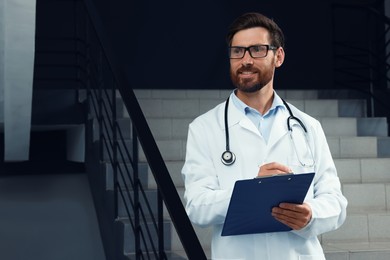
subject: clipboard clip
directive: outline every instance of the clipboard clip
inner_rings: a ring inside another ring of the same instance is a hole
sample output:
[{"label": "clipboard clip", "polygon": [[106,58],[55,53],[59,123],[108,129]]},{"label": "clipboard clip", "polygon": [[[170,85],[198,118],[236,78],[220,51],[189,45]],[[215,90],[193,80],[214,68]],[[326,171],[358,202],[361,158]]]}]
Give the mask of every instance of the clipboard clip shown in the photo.
[{"label": "clipboard clip", "polygon": [[276,174],[270,175],[260,176],[256,176],[255,179],[269,178],[277,176],[290,176],[295,174],[293,173],[288,173],[286,174]]},{"label": "clipboard clip", "polygon": [[[260,184],[262,183],[261,179],[270,178],[278,176],[290,176],[295,174],[293,173],[288,173],[286,174],[277,174],[262,176],[256,176],[255,179],[260,179],[258,183]],[[290,181],[291,179],[291,177],[290,177],[286,180]]]}]

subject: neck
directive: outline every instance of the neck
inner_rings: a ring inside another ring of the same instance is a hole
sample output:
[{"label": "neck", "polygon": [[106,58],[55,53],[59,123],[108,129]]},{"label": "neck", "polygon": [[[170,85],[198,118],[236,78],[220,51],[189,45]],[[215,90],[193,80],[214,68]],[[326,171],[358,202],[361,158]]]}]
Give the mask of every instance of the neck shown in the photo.
[{"label": "neck", "polygon": [[253,93],[241,92],[243,91],[237,90],[236,96],[247,105],[257,110],[263,115],[271,108],[273,100],[274,94],[273,88],[267,88],[265,87],[258,91]]}]

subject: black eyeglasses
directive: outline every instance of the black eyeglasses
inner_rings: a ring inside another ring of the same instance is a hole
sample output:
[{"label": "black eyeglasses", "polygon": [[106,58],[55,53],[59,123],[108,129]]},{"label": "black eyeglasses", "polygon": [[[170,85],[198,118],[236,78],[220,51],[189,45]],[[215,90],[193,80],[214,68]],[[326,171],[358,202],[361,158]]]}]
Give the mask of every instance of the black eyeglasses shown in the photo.
[{"label": "black eyeglasses", "polygon": [[236,46],[232,46],[228,48],[229,56],[230,59],[239,59],[243,58],[246,52],[247,51],[248,51],[251,57],[254,58],[262,58],[267,56],[268,52],[268,50],[275,50],[278,48],[277,47],[270,45],[255,45],[247,47]]}]

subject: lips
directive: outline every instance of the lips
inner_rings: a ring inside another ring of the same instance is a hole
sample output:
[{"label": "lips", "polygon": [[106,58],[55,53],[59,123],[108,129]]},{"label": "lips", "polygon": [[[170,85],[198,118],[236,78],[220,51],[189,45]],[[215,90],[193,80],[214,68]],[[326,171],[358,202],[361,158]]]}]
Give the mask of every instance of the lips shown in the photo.
[{"label": "lips", "polygon": [[249,75],[254,74],[257,72],[249,71],[244,71],[239,73],[242,73],[240,74]]},{"label": "lips", "polygon": [[257,71],[238,71],[238,75],[241,77],[246,77],[244,78],[248,77],[251,77],[255,75],[256,73],[257,75]]}]

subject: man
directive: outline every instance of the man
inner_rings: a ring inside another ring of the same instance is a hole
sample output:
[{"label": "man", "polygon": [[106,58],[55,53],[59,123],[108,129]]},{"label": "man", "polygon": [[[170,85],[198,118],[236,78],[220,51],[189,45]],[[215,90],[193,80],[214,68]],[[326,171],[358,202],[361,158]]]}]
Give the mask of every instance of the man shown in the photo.
[{"label": "man", "polygon": [[[347,201],[341,192],[339,178],[323,131],[318,121],[294,107],[283,102],[274,90],[273,83],[275,69],[282,65],[285,57],[283,33],[275,22],[261,14],[255,13],[247,13],[236,19],[231,26],[227,36],[229,50],[231,79],[236,88],[231,94],[228,100],[193,121],[189,127],[186,160],[182,172],[185,183],[186,210],[192,222],[200,226],[213,226],[212,244],[211,249],[212,259],[267,259],[271,260],[306,259],[324,260],[325,257],[317,236],[340,227],[346,218]],[[270,175],[292,173],[300,173],[315,172],[315,176],[303,204],[282,203],[272,209],[270,213],[275,219],[290,227],[292,231],[228,236],[221,236],[222,230],[234,184],[238,180]],[[291,142],[287,121],[292,113],[296,119],[289,122],[295,133]]]}]

